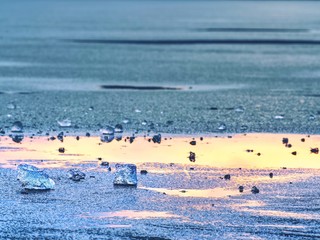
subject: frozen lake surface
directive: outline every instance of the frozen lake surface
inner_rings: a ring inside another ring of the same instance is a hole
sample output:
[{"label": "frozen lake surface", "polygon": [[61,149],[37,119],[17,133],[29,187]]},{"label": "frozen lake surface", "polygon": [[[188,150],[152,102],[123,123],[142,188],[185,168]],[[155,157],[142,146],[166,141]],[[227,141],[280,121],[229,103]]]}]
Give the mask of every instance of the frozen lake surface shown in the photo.
[{"label": "frozen lake surface", "polygon": [[[241,126],[246,125],[249,132],[284,132],[319,133],[319,57],[320,53],[319,2],[297,1],[149,1],[49,1],[9,1],[1,2],[0,17],[0,30],[2,34],[0,42],[0,127],[5,127],[17,120],[22,120],[27,128],[44,131],[57,127],[57,121],[68,118],[78,127],[74,131],[98,130],[100,124],[116,124],[129,117],[132,124],[127,126],[127,130],[135,130],[142,127],[140,123],[144,120],[154,123],[154,131],[174,133],[191,133],[216,132],[218,123],[225,122],[228,132],[241,132]],[[242,114],[235,114],[233,110],[241,105],[246,111]],[[12,102],[18,106],[14,111],[5,107]],[[274,118],[282,115],[281,119]]]},{"label": "frozen lake surface", "polygon": [[[320,1],[146,1],[58,0],[2,0],[0,11],[0,239],[159,239],[320,239],[319,224],[319,159],[318,155],[320,104],[319,82],[320,78]],[[21,191],[21,185],[17,180],[17,164],[28,163],[43,169],[55,183],[55,190],[40,193]],[[137,164],[138,184],[136,188],[115,188],[113,184],[115,163]],[[118,142],[116,136],[109,136],[107,125],[115,126],[121,123],[125,138]],[[68,170],[77,167],[87,175],[77,183],[68,178]],[[152,136],[161,133],[161,144],[151,142]],[[106,166],[101,166],[102,161],[110,162],[111,172]],[[254,185],[260,190],[258,194],[250,193]],[[102,128],[104,144],[98,136]],[[289,143],[282,143],[283,138],[289,138]]]}]

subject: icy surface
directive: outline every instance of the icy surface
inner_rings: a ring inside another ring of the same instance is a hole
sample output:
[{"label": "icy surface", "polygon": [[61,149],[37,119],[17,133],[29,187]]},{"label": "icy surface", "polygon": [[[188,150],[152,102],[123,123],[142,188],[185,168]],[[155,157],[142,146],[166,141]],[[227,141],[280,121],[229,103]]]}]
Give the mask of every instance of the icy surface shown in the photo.
[{"label": "icy surface", "polygon": [[[24,236],[35,238],[40,235],[46,238],[60,239],[77,237],[81,239],[100,238],[107,236],[113,239],[148,239],[157,237],[161,239],[231,239],[247,238],[256,239],[294,239],[306,237],[316,239],[320,234],[319,228],[320,220],[317,210],[319,203],[319,170],[291,170],[273,169],[274,176],[271,180],[268,175],[271,170],[252,170],[201,168],[190,170],[187,166],[146,164],[137,169],[148,169],[148,175],[140,175],[138,188],[113,188],[113,173],[103,169],[89,170],[87,174],[95,177],[76,183],[65,178],[68,169],[54,169],[47,171],[57,183],[55,191],[37,193],[21,194],[13,189],[19,189],[19,183],[15,181],[16,175],[15,170],[7,169],[0,169],[0,191],[1,199],[0,203],[1,213],[0,238],[18,238]],[[219,178],[228,172],[232,177],[229,182]],[[256,186],[261,190],[259,194],[251,194],[252,186]],[[240,194],[238,189],[239,185],[244,186],[244,191]],[[83,165],[81,171],[92,167]],[[42,213],[45,205],[46,211]]]},{"label": "icy surface", "polygon": [[[17,4],[13,1],[4,1],[1,7],[0,14],[3,18],[0,25],[0,32],[6,33],[0,40],[1,55],[0,60],[0,128],[9,128],[15,120],[23,120],[24,128],[35,131],[60,128],[56,122],[68,118],[73,120],[69,131],[99,131],[106,122],[113,126],[123,121],[126,131],[146,131],[150,129],[147,123],[154,122],[154,132],[187,133],[219,132],[218,125],[221,121],[227,125],[226,132],[275,132],[320,133],[319,124],[319,59],[320,49],[316,42],[320,40],[318,2],[289,1],[285,3],[277,1],[268,4],[268,10],[260,1],[223,2],[207,1],[171,2],[158,2],[156,8],[153,2],[135,1],[124,8],[124,2],[91,1],[78,3],[71,1],[67,3],[48,1],[44,4],[34,0]],[[217,40],[225,41],[237,39],[241,41],[250,40],[257,44],[183,44],[189,41],[198,39],[206,41]],[[89,43],[86,39],[100,40],[117,39],[119,44]],[[102,85],[136,86],[136,90],[128,89],[101,88]],[[292,44],[279,44],[273,40],[292,40]],[[157,90],[138,90],[144,87],[161,86]],[[177,87],[182,90],[160,90],[166,86]],[[156,44],[142,44],[152,37]],[[16,109],[7,108],[9,102],[18,105]],[[160,44],[165,39],[170,40],[176,44]],[[131,40],[141,41],[141,44],[125,44]],[[296,40],[316,41],[304,45]],[[176,13],[171,9],[180,9]],[[270,44],[262,44],[268,40]],[[25,24],[21,25],[21,18]]]}]

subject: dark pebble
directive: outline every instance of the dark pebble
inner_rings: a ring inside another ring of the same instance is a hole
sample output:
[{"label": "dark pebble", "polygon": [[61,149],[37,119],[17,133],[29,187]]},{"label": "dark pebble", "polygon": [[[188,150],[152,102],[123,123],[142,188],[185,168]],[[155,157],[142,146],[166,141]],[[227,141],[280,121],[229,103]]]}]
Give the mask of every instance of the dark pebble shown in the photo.
[{"label": "dark pebble", "polygon": [[319,153],[319,149],[317,148],[311,148],[310,151],[311,153],[318,154]]},{"label": "dark pebble", "polygon": [[62,147],[57,150],[61,153],[64,153],[65,152],[65,148]]},{"label": "dark pebble", "polygon": [[230,180],[231,179],[231,175],[230,174],[226,174],[224,177],[225,180]]},{"label": "dark pebble", "polygon": [[289,139],[287,138],[283,138],[282,141],[283,144],[288,144],[289,143]]},{"label": "dark pebble", "polygon": [[99,165],[109,167],[109,162],[101,162],[101,164]]},{"label": "dark pebble", "polygon": [[261,191],[255,186],[253,186],[251,190],[252,193],[255,194],[259,193]]},{"label": "dark pebble", "polygon": [[195,162],[196,160],[196,154],[194,152],[190,152],[189,155],[189,159],[191,162]]},{"label": "dark pebble", "polygon": [[158,135],[154,135],[152,139],[153,142],[156,143],[160,144],[161,142],[161,134],[156,134]]}]

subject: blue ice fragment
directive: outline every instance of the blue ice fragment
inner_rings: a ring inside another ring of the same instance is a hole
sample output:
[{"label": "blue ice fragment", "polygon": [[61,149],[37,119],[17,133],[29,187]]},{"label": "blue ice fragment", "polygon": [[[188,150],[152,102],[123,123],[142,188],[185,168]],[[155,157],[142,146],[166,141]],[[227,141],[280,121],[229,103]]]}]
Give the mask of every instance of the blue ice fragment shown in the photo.
[{"label": "blue ice fragment", "polygon": [[68,175],[69,179],[73,180],[74,181],[80,181],[81,179],[85,179],[86,174],[82,172],[78,169],[71,169],[68,171]]},{"label": "blue ice fragment", "polygon": [[33,190],[49,190],[54,189],[55,183],[52,179],[50,179],[48,175],[38,168],[34,166],[26,164],[22,164],[18,166],[18,175],[17,179],[21,182],[24,189]]},{"label": "blue ice fragment", "polygon": [[136,186],[138,181],[137,178],[137,170],[136,165],[132,164],[116,164],[116,171],[114,181],[113,180],[114,185],[132,186]]}]

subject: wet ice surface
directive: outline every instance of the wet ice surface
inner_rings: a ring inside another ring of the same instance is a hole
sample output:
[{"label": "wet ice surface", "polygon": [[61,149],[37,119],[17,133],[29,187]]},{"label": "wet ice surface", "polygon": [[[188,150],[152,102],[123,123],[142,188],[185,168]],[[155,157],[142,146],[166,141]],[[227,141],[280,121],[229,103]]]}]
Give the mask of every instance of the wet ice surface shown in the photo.
[{"label": "wet ice surface", "polygon": [[[200,152],[202,144],[190,145],[191,137],[184,144],[182,150],[173,154],[169,145],[164,139],[166,134],[208,134],[256,132],[319,134],[320,99],[319,91],[319,2],[247,1],[151,1],[31,1],[25,2],[12,0],[1,3],[0,14],[0,32],[4,33],[0,40],[0,137],[0,162],[0,238],[44,237],[51,239],[74,238],[151,239],[204,239],[257,238],[278,239],[319,237],[319,164],[318,155],[310,153],[310,148],[316,148],[318,139],[308,140],[303,146],[299,138],[290,143],[292,147],[282,145],[281,138],[276,138],[281,148],[274,150],[258,143],[251,153],[254,138],[245,148],[238,148],[236,143],[245,139],[234,138],[211,145],[219,159],[207,157]],[[21,163],[29,163],[45,169],[57,184],[54,191],[38,194],[32,193],[21,195],[14,168]],[[115,162],[138,163],[138,188],[113,188]],[[161,144],[150,143],[156,154],[147,156],[139,155],[145,148],[134,148],[142,142],[132,134],[144,135],[149,132],[150,137],[161,134]],[[102,146],[99,138],[78,147],[85,135],[98,136],[100,130],[108,125],[116,128],[114,134],[101,134]],[[74,181],[68,178],[69,168],[78,168],[86,174],[86,179],[77,174]],[[22,121],[24,133],[10,131],[16,121]],[[33,134],[45,137],[46,144],[30,138]],[[110,162],[111,171],[99,161],[98,156]],[[253,186],[259,187],[259,195],[250,193]],[[123,144],[122,131],[130,138]],[[147,170],[148,174],[140,175],[140,170]],[[238,192],[240,185],[244,187],[243,193]],[[60,139],[47,141],[50,136]],[[73,142],[64,136],[72,135]],[[275,176],[270,178],[270,168]],[[230,173],[230,180],[223,179]]]},{"label": "wet ice surface", "polygon": [[[25,130],[33,131],[35,134],[40,130],[43,134],[51,130],[65,130],[57,124],[57,119],[69,118],[73,125],[67,129],[70,132],[95,132],[108,125],[116,126],[116,124],[123,123],[123,130],[145,132],[150,129],[155,132],[176,133],[220,133],[219,128],[223,122],[226,128],[225,132],[284,132],[316,134],[320,132],[318,125],[319,117],[319,97],[313,96],[307,96],[312,90],[304,90],[292,89],[288,91],[281,89],[267,92],[263,89],[249,88],[249,89],[218,91],[212,91],[169,92],[143,92],[145,93],[127,91],[111,92],[35,92],[29,95],[13,94],[2,94],[0,100],[0,127],[8,132],[15,121],[22,121]],[[7,110],[6,104],[13,101],[19,101],[20,108],[13,110]],[[235,111],[239,105],[246,109],[242,112]],[[94,110],[89,110],[90,106],[94,106]],[[276,117],[281,115],[281,119]],[[310,115],[314,116],[311,120]]]},{"label": "wet ice surface", "polygon": [[[0,11],[0,31],[5,33],[0,40],[1,53],[0,60],[0,128],[6,128],[16,121],[22,121],[26,129],[34,131],[69,127],[71,131],[96,131],[108,124],[114,126],[129,118],[131,123],[123,126],[125,131],[151,128],[141,122],[153,123],[154,131],[174,133],[198,133],[219,131],[219,123],[225,123],[227,132],[281,132],[320,133],[317,124],[319,117],[319,46],[310,42],[320,40],[318,17],[319,2],[286,2],[278,1],[268,2],[268,6],[260,1],[215,2],[211,1],[165,2],[126,1],[116,2],[92,1],[66,2],[47,1],[43,3],[31,0],[26,3],[18,3],[14,0],[4,2]],[[85,40],[100,40],[118,40],[119,44],[94,44]],[[200,44],[207,39],[209,41],[225,41],[226,44]],[[297,44],[278,44],[276,40],[293,42]],[[166,39],[177,44],[158,44]],[[226,43],[233,39],[247,44]],[[182,44],[197,39],[199,44]],[[71,122],[61,122],[60,127],[57,122],[68,118]],[[17,108],[5,107],[14,102]],[[142,44],[153,39],[155,44]],[[125,44],[135,41],[140,45]],[[250,44],[251,39],[259,44]],[[301,44],[305,39],[310,44]],[[181,9],[178,13],[171,9]],[[75,42],[71,39],[84,40]]]},{"label": "wet ice surface", "polygon": [[[106,171],[96,171],[84,166],[82,170],[89,176],[95,176],[80,182],[74,182],[66,178],[67,170],[47,170],[57,184],[55,190],[50,192],[21,194],[15,190],[20,186],[15,180],[15,171],[11,169],[1,169],[0,182],[1,199],[0,204],[1,212],[0,237],[18,238],[27,235],[31,237],[41,236],[45,238],[58,239],[62,237],[93,238],[98,238],[107,236],[113,239],[136,239],[158,237],[162,239],[179,239],[183,236],[188,239],[237,238],[259,238],[276,239],[301,238],[306,237],[315,238],[320,236],[319,228],[320,218],[318,210],[319,206],[318,170],[275,170],[276,175],[274,179],[267,178],[269,171],[263,170],[248,170],[199,168],[193,171],[189,171],[180,166],[162,166],[175,172],[165,172],[157,173],[158,168],[152,165],[147,167],[151,173],[139,176],[139,184],[137,188],[113,188],[113,174]],[[250,189],[252,184],[257,184],[262,191],[258,194],[251,194]],[[220,180],[221,173],[230,173],[233,177],[230,181]],[[245,190],[241,194],[236,192],[239,183],[244,184]],[[161,186],[161,191],[155,191],[154,188]],[[191,191],[198,191],[199,195],[193,195]],[[216,188],[223,188],[218,195]],[[171,194],[171,191],[181,192],[178,194]],[[214,193],[210,196],[208,188]]]},{"label": "wet ice surface", "polygon": [[[123,141],[100,144],[100,137],[80,137],[79,141],[73,136],[65,136],[63,142],[42,137],[27,138],[20,144],[12,142],[9,137],[1,137],[1,163],[4,168],[0,168],[0,206],[1,212],[0,237],[4,238],[35,237],[40,236],[51,239],[70,238],[76,237],[81,239],[109,237],[113,239],[150,239],[155,236],[161,239],[198,239],[263,238],[270,239],[315,238],[320,236],[319,225],[320,221],[319,206],[319,155],[311,152],[310,146],[317,148],[320,136],[255,134],[212,137],[206,136],[201,141],[200,137],[164,136],[160,144],[147,140],[153,137],[144,138],[139,135],[133,143]],[[55,190],[48,192],[20,194],[20,184],[17,180],[16,164],[29,163],[42,169],[56,182]],[[137,187],[118,187],[114,185],[116,166],[120,162],[137,164],[138,182]],[[74,169],[84,177],[80,182],[70,179],[70,169]],[[197,152],[196,162],[190,162],[188,156],[190,150]],[[112,171],[101,165],[102,161],[108,161]],[[252,194],[251,190],[254,185],[261,191],[257,194]],[[59,145],[65,147],[66,152],[62,154],[57,151]],[[147,174],[140,174],[141,170],[146,170]],[[239,186],[243,186],[243,192],[239,192]],[[196,145],[190,145],[191,141],[196,141]],[[295,150],[297,155],[290,154]]]}]

